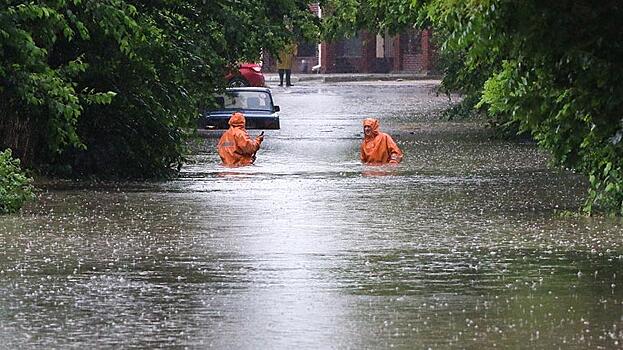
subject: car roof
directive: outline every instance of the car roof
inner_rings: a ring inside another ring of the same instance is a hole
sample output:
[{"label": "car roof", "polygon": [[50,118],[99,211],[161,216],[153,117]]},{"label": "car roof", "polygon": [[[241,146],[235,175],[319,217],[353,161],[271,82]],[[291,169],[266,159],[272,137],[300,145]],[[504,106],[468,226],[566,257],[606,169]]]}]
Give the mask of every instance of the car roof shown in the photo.
[{"label": "car roof", "polygon": [[225,91],[228,92],[234,92],[238,91],[243,92],[243,91],[254,92],[262,92],[271,93],[271,92],[269,88],[261,87],[235,87],[231,88],[226,88]]}]

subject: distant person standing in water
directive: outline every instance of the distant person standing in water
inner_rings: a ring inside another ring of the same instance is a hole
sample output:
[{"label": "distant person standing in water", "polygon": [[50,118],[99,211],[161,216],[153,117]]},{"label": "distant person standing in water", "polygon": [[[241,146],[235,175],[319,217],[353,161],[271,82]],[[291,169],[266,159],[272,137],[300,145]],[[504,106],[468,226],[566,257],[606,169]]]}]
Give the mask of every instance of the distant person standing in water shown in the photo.
[{"label": "distant person standing in water", "polygon": [[297,44],[293,43],[288,44],[279,52],[277,60],[277,67],[279,75],[280,81],[279,86],[283,86],[284,76],[285,74],[286,86],[292,86],[291,81],[291,72],[293,64],[294,59],[297,53]]},{"label": "distant person standing in water", "polygon": [[395,164],[400,163],[403,157],[403,153],[399,148],[390,135],[379,131],[379,120],[371,118],[367,118],[363,121],[364,139],[361,145],[361,162],[368,164],[384,164],[391,163]]},{"label": "distant person standing in water", "polygon": [[221,137],[218,143],[217,149],[224,166],[240,166],[251,165],[255,160],[255,154],[258,151],[263,140],[263,132],[253,140],[249,136],[246,129],[246,120],[243,114],[239,112],[234,112],[230,118],[228,123],[230,127]]}]

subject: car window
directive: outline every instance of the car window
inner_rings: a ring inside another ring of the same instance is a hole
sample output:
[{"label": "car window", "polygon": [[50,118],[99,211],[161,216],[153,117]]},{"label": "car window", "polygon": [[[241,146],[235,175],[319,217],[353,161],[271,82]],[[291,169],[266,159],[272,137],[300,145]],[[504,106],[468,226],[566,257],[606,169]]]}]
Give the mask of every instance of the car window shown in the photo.
[{"label": "car window", "polygon": [[272,111],[273,107],[271,101],[270,95],[268,93],[260,91],[228,91],[223,95],[216,98],[222,108],[237,110],[243,109],[261,110]]}]

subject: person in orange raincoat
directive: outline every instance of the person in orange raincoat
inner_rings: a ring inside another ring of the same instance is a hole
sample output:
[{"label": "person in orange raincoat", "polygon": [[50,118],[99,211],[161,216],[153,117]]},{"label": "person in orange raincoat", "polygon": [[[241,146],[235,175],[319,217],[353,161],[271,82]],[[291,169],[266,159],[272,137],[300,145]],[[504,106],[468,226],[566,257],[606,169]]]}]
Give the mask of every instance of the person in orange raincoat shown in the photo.
[{"label": "person in orange raincoat", "polygon": [[217,148],[220,157],[224,165],[229,166],[240,166],[251,165],[255,160],[255,153],[258,151],[263,140],[263,135],[258,136],[254,140],[250,138],[245,127],[246,121],[244,115],[239,112],[233,113],[228,122],[230,127],[221,137],[218,143]]},{"label": "person in orange raincoat", "polygon": [[392,138],[392,137],[385,133],[379,131],[379,120],[371,118],[367,118],[363,121],[364,133],[364,139],[361,145],[361,162],[369,164],[379,164],[392,163],[397,164],[402,160],[403,156],[402,152]]}]

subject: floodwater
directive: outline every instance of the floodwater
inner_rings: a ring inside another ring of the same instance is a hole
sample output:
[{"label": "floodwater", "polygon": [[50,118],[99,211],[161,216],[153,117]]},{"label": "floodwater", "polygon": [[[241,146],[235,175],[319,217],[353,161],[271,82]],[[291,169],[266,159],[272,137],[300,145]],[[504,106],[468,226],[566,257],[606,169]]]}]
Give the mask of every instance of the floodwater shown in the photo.
[{"label": "floodwater", "polygon": [[[57,182],[46,185],[38,200],[16,216],[0,216],[0,348],[87,348],[346,349],[455,349],[459,348],[606,349],[623,347],[623,224],[618,220],[564,215],[581,207],[587,185],[584,178],[563,170],[548,168],[548,158],[530,142],[491,140],[489,131],[476,123],[444,122],[437,116],[451,102],[431,92],[436,81],[323,84],[307,82],[288,89],[274,88],[275,101],[281,106],[281,130],[267,132],[255,166],[231,169],[220,166],[214,148],[219,133],[202,140],[178,180],[161,183],[125,184]],[[361,119],[376,116],[405,152],[405,161],[397,167],[367,167],[358,162],[358,148],[362,136]]]}]

